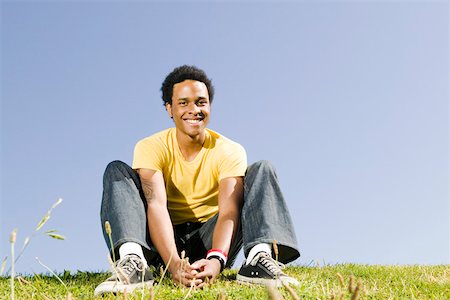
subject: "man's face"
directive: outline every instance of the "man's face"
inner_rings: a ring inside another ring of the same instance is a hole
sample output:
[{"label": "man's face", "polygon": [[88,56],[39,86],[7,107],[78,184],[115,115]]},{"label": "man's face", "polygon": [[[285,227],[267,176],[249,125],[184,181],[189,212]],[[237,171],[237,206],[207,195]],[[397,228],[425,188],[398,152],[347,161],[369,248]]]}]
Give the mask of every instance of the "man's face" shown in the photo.
[{"label": "man's face", "polygon": [[185,81],[178,83],[173,86],[172,104],[166,104],[166,108],[168,112],[169,116],[173,118],[176,127],[179,132],[187,135],[192,138],[203,135],[205,129],[209,121],[210,109],[209,95],[206,85],[202,82],[191,80],[185,80]]}]

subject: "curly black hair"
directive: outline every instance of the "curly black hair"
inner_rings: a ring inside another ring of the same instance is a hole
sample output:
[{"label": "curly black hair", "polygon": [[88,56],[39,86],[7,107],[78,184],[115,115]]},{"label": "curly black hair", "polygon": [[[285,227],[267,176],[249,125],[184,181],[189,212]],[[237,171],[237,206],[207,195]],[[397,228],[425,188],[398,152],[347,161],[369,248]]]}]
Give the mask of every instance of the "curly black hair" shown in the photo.
[{"label": "curly black hair", "polygon": [[200,69],[195,66],[184,65],[174,69],[171,73],[168,74],[162,84],[161,89],[162,93],[163,105],[166,105],[167,103],[172,104],[173,86],[178,83],[182,82],[185,80],[193,80],[202,82],[206,85],[209,95],[209,100],[211,104],[214,96],[214,88],[211,79],[207,77],[206,73],[201,69]]}]

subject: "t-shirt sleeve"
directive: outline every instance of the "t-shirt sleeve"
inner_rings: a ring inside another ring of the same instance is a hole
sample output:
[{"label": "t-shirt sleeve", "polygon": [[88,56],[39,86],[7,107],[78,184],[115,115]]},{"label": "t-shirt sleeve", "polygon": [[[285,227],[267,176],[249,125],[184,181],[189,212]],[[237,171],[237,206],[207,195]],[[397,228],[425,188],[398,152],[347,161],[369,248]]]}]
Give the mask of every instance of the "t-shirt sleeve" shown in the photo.
[{"label": "t-shirt sleeve", "polygon": [[134,169],[150,169],[158,171],[163,172],[163,168],[165,159],[165,154],[164,147],[163,143],[152,137],[138,141],[134,149],[134,153],[132,167]]},{"label": "t-shirt sleeve", "polygon": [[245,149],[239,144],[235,144],[231,147],[228,147],[227,151],[224,151],[222,160],[219,166],[219,180],[229,177],[237,177],[244,176],[247,168],[247,157]]}]

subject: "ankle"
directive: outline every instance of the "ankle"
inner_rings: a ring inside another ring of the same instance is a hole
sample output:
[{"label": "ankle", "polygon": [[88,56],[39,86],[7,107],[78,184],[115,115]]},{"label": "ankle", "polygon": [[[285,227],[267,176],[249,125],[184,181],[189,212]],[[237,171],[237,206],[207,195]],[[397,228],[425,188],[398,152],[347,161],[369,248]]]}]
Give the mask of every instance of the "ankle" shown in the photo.
[{"label": "ankle", "polygon": [[142,246],[134,242],[126,242],[120,246],[119,249],[119,256],[122,260],[126,255],[134,254],[138,256],[142,261],[144,265],[144,267],[147,267],[147,262],[143,253]]}]

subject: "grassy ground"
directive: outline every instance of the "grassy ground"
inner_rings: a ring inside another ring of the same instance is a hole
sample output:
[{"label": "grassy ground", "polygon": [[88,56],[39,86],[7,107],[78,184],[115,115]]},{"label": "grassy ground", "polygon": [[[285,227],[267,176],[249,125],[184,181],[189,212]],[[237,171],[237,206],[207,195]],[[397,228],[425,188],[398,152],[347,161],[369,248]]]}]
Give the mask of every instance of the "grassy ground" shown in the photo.
[{"label": "grassy ground", "polygon": [[[301,286],[293,288],[299,299],[450,299],[450,266],[373,266],[345,264],[332,266],[318,267],[288,267],[285,272],[301,281]],[[248,286],[237,284],[234,280],[236,276],[236,270],[226,270],[215,284],[202,290],[192,290],[174,286],[168,277],[164,279],[161,284],[154,286],[152,290],[145,290],[143,296],[141,291],[126,295],[104,297],[103,299],[267,299],[295,299],[286,288],[280,288],[274,292],[279,294],[280,298],[273,297],[273,292],[264,287]],[[43,275],[25,276],[15,280],[15,299],[93,299],[93,291],[98,284],[109,276],[105,273],[97,273],[79,272],[75,274],[65,273],[59,275],[66,287],[53,276]],[[11,292],[9,278],[0,277],[0,299],[9,299]]]}]

